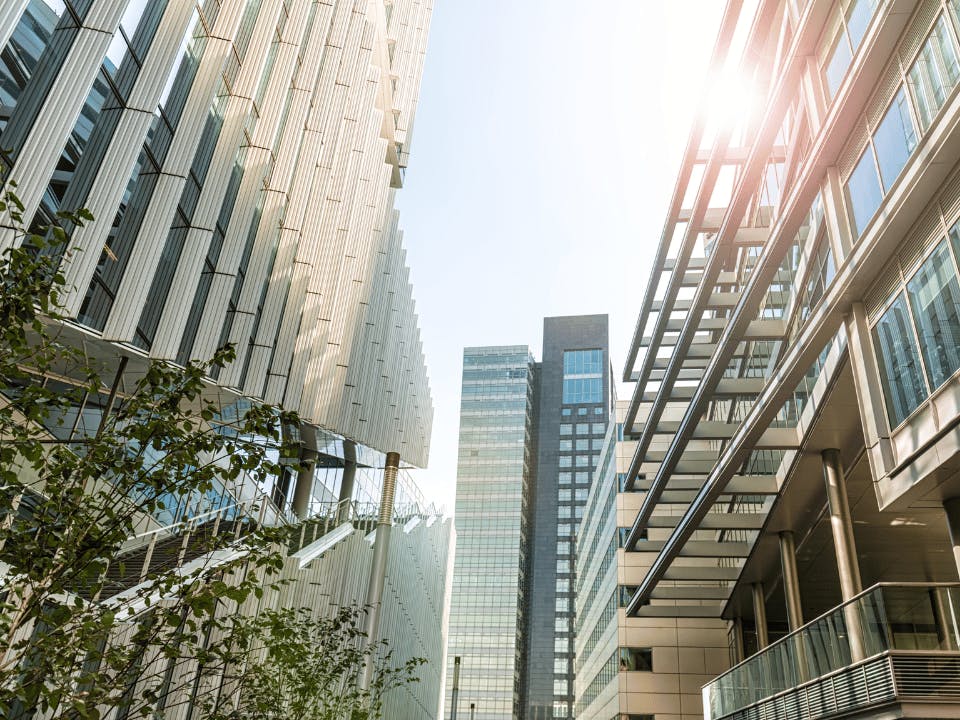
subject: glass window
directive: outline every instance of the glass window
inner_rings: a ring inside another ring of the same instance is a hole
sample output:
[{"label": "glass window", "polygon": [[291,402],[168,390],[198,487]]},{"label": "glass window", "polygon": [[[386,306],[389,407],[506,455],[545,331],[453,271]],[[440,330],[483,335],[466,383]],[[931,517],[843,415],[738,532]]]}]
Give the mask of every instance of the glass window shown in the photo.
[{"label": "glass window", "polygon": [[570,488],[565,488],[567,489],[562,489],[558,490],[558,501],[569,501],[572,497]]},{"label": "glass window", "polygon": [[572,424],[568,423],[561,423],[559,430],[559,435],[568,435],[572,434]]},{"label": "glass window", "polygon": [[576,467],[589,467],[589,457],[585,455],[576,456]]},{"label": "glass window", "polygon": [[[921,266],[907,285],[907,290],[930,386],[936,388],[943,384],[960,366],[960,319],[957,314],[960,309],[960,287],[955,266],[948,245],[944,240]],[[951,229],[951,238],[957,238],[957,226]]]},{"label": "glass window", "polygon": [[572,439],[561,439],[559,442],[559,451],[571,451],[573,448]]},{"label": "glass window", "polygon": [[[567,673],[567,660],[557,658],[554,662],[554,673]],[[565,626],[565,622],[559,618],[556,623],[557,625],[557,630],[561,629],[561,623]]]},{"label": "glass window", "polygon": [[588,492],[589,492],[588,488],[577,488],[575,492],[575,499],[582,502],[586,500],[588,496]]},{"label": "glass window", "polygon": [[576,451],[588,451],[590,448],[590,440],[586,438],[578,438],[576,441]]},{"label": "glass window", "polygon": [[850,37],[850,41],[853,48],[858,48],[865,34],[878,3],[878,0],[852,0],[847,10],[846,16],[848,33]]},{"label": "glass window", "polygon": [[567,468],[571,467],[571,456],[560,456],[558,460],[559,467],[563,468]]},{"label": "glass window", "polygon": [[902,87],[895,96],[886,114],[875,131],[873,137],[884,190],[888,191],[899,175],[917,144],[917,138],[905,94]]},{"label": "glass window", "polygon": [[905,299],[902,292],[873,328],[874,341],[891,427],[899,425],[926,397],[926,390],[920,369],[920,361]]},{"label": "glass window", "polygon": [[571,506],[567,505],[562,505],[558,507],[558,517],[562,519],[570,519],[572,516],[571,510]]},{"label": "glass window", "polygon": [[593,409],[594,416],[595,415],[603,415],[604,410],[602,406],[598,406]]},{"label": "glass window", "polygon": [[[569,555],[570,551],[570,544],[569,540],[558,541],[557,547],[557,551],[558,555]],[[559,593],[560,589],[560,581],[558,581],[557,588]],[[568,581],[561,581],[566,583]],[[567,590],[562,590],[565,592]]]},{"label": "glass window", "polygon": [[565,417],[571,416],[572,411],[571,408],[563,408],[561,411],[561,415]]},{"label": "glass window", "polygon": [[565,559],[558,559],[556,564],[558,574],[564,574],[570,572],[570,565],[569,560]]},{"label": "glass window", "polygon": [[[570,586],[570,580],[567,578],[561,578],[556,581],[556,593],[565,593],[569,592]],[[567,620],[562,620],[558,622],[557,630],[565,631],[567,627]]]},{"label": "glass window", "polygon": [[578,423],[576,426],[576,432],[579,434],[585,434],[589,433],[590,423]]},{"label": "glass window", "polygon": [[560,472],[558,476],[558,480],[559,484],[563,485],[567,485],[571,483],[572,479],[572,472]]},{"label": "glass window", "polygon": [[606,427],[604,423],[592,423],[592,433],[597,434],[605,434],[606,430]]},{"label": "glass window", "polygon": [[566,680],[560,680],[554,679],[554,689],[553,691],[555,695],[566,695],[566,688],[567,684]]},{"label": "glass window", "polygon": [[590,477],[588,472],[576,472],[575,477],[577,483],[586,483],[590,481]]},{"label": "glass window", "polygon": [[565,403],[571,403],[575,404],[584,403],[594,403],[602,401],[603,397],[603,381],[601,376],[593,378],[576,377],[563,379],[563,386],[562,401]]},{"label": "glass window", "polygon": [[841,84],[852,59],[852,54],[845,34],[841,31],[827,61],[824,72],[827,84],[827,88],[830,100],[834,97]]},{"label": "glass window", "polygon": [[587,408],[583,407],[579,408],[577,412],[578,416],[586,416],[587,414]]},{"label": "glass window", "polygon": [[847,182],[846,189],[850,206],[852,211],[855,230],[857,238],[861,235],[869,222],[873,217],[882,199],[882,192],[872,151],[868,145],[850,176]]},{"label": "glass window", "polygon": [[557,531],[558,537],[566,537],[570,535],[571,531],[571,526],[568,524],[560,524]]},{"label": "glass window", "polygon": [[603,439],[599,438],[594,438],[591,442],[591,446],[593,450],[601,450],[603,447]]},{"label": "glass window", "polygon": [[563,355],[563,373],[564,377],[579,375],[595,375],[602,374],[603,370],[603,351],[599,349],[585,350],[565,351]]},{"label": "glass window", "polygon": [[941,14],[908,73],[909,85],[915,102],[921,129],[926,130],[945,101],[947,96],[960,77],[960,63],[945,18]]}]

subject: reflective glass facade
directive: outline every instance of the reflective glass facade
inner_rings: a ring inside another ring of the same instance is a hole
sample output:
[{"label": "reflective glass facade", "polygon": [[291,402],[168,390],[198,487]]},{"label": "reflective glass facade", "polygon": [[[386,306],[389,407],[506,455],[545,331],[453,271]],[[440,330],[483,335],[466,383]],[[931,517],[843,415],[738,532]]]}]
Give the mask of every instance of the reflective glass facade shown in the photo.
[{"label": "reflective glass facade", "polygon": [[464,353],[455,521],[458,534],[449,628],[445,717],[450,717],[454,657],[461,657],[458,716],[468,718],[470,703],[476,703],[476,720],[509,720],[518,717],[521,689],[521,674],[526,613],[524,605],[529,525],[527,516],[534,462],[535,403],[537,372],[531,351],[525,346],[467,348]]}]

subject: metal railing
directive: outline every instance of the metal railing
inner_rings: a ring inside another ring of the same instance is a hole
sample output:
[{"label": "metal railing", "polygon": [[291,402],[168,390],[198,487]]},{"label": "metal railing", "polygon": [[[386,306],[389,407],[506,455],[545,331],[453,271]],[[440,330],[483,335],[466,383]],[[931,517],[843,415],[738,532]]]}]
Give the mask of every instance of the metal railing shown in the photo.
[{"label": "metal railing", "polygon": [[719,720],[766,699],[894,651],[919,651],[950,656],[960,655],[960,583],[881,583],[874,586],[781,639],[717,677],[703,688],[705,720]]}]

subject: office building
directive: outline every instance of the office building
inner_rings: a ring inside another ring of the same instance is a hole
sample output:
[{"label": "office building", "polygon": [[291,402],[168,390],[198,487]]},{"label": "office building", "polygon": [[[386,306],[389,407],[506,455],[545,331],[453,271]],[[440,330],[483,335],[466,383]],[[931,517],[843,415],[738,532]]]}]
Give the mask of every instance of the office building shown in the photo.
[{"label": "office building", "polygon": [[454,711],[453,665],[455,657],[462,658],[456,712],[464,719],[472,702],[476,705],[476,720],[499,720],[519,717],[524,657],[524,630],[527,619],[526,590],[530,527],[529,517],[535,457],[537,367],[528,346],[469,347],[464,350],[455,518],[457,530],[457,546],[450,608],[445,718]]},{"label": "office building", "polygon": [[705,669],[702,707],[693,707],[694,686],[676,711],[630,704],[631,691],[653,681],[648,672],[617,672],[621,706],[591,717],[721,718],[945,718],[960,714],[960,639],[957,628],[960,533],[958,462],[960,287],[958,218],[960,214],[960,4],[952,0],[759,1],[727,4],[711,60],[710,93],[704,93],[683,158],[625,367],[624,380],[636,383],[622,422],[633,447],[622,483],[634,509],[617,520],[624,531],[624,583],[631,586],[621,630],[658,657],[651,619],[692,620],[725,623],[732,670]]},{"label": "office building", "polygon": [[573,707],[576,566],[578,529],[606,431],[611,405],[610,363],[608,341],[608,319],[606,314],[544,318],[538,406],[536,480],[532,493],[532,529],[529,542],[529,617],[525,633],[528,650],[525,681],[526,695],[523,719],[538,720],[575,717]]},{"label": "office building", "polygon": [[[66,278],[58,340],[84,349],[102,374],[103,390],[80,393],[69,424],[53,420],[45,429],[59,443],[81,443],[95,432],[110,393],[128,393],[152,361],[208,360],[225,343],[234,345],[237,358],[209,379],[207,397],[216,398],[222,412],[204,427],[216,432],[252,402],[295,410],[303,422],[289,432],[300,441],[301,470],[256,483],[244,473],[233,486],[216,486],[203,497],[171,498],[124,550],[143,553],[148,542],[181,534],[197,515],[210,524],[217,513],[251,513],[247,521],[286,525],[336,508],[337,531],[346,533],[344,507],[357,508],[365,531],[376,516],[385,474],[427,463],[432,419],[432,401],[394,196],[404,180],[432,7],[432,0],[223,0],[138,2],[134,0],[10,0],[0,6],[0,192],[14,191],[23,207],[21,223],[11,206],[0,217],[0,251],[20,245],[24,229],[59,224],[67,243],[50,250]],[[435,668],[442,667],[444,599],[451,528],[401,491],[390,518],[402,525],[389,544],[381,629],[397,650],[427,657]],[[289,602],[303,601],[306,584],[327,601],[368,602],[350,583],[366,586],[374,561],[362,536],[345,566],[356,575],[328,574],[317,561],[296,578]],[[414,705],[391,704],[391,717],[435,717],[439,712],[442,673],[428,669],[422,687],[405,690]],[[83,387],[87,377],[37,376],[37,382]],[[83,208],[94,218],[79,226],[57,214]],[[327,552],[347,536],[314,538]],[[2,392],[16,403],[17,387]]]},{"label": "office building", "polygon": [[606,315],[545,318],[542,361],[537,364],[527,346],[466,348],[464,358],[456,515],[458,544],[451,609],[447,683],[448,716],[453,707],[453,659],[462,658],[457,713],[465,713],[474,702],[477,720],[573,718],[576,535],[608,423],[611,393],[607,319]]}]

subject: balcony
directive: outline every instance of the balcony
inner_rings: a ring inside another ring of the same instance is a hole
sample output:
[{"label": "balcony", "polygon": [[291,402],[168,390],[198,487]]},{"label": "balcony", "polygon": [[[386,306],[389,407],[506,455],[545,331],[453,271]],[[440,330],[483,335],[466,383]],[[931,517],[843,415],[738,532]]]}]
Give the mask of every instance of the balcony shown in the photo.
[{"label": "balcony", "polygon": [[837,717],[882,717],[874,712],[883,707],[883,718],[917,717],[934,718],[960,717],[960,584],[878,584],[792,633],[719,676],[703,688],[705,720],[814,720]]}]

